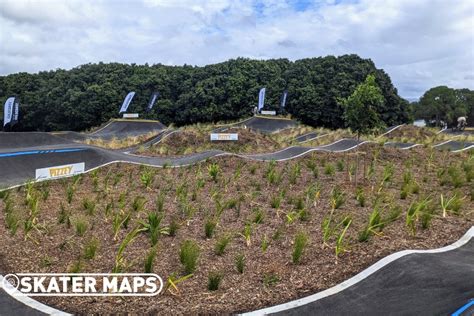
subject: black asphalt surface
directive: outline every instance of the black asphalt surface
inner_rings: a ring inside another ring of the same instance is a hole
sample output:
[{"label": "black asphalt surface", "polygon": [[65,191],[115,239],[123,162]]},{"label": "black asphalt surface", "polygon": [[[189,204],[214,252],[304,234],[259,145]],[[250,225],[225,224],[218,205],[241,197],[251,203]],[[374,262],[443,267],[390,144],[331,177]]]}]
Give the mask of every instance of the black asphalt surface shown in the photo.
[{"label": "black asphalt surface", "polygon": [[384,146],[389,147],[391,147],[401,149],[405,149],[410,148],[415,145],[416,145],[415,143],[411,143],[397,142],[388,142],[384,144]]},{"label": "black asphalt surface", "polygon": [[73,142],[52,134],[43,132],[0,132],[0,149],[13,149],[25,147],[31,147],[41,145],[53,145],[70,144]]},{"label": "black asphalt surface", "polygon": [[356,139],[343,139],[339,141],[325,146],[319,146],[318,148],[322,150],[329,151],[337,152],[346,151],[356,147],[357,146],[364,142]]},{"label": "black asphalt surface", "polygon": [[296,136],[295,141],[300,142],[300,143],[308,141],[317,137],[320,136],[317,132],[312,132],[305,134],[297,137]]},{"label": "black asphalt surface", "polygon": [[214,133],[224,132],[232,127],[244,127],[263,133],[274,133],[279,131],[285,129],[297,126],[298,122],[290,119],[274,117],[269,117],[255,116],[240,122],[219,127],[213,130]]},{"label": "black asphalt surface", "polygon": [[90,133],[80,133],[71,131],[59,132],[53,132],[52,135],[71,141],[83,141],[87,139],[110,139],[115,138],[119,139],[134,136],[144,135],[152,132],[157,133],[167,128],[161,122],[155,121],[133,120],[113,120],[105,124],[100,128]]},{"label": "black asphalt surface", "polygon": [[15,299],[9,295],[2,289],[0,289],[0,316],[18,316],[22,315],[27,316],[42,316],[47,314],[40,312],[25,305]]},{"label": "black asphalt surface", "polygon": [[471,239],[468,243],[457,249],[446,252],[426,254],[411,254],[398,259],[387,265],[358,283],[340,292],[308,304],[289,310],[276,313],[276,315],[345,315],[360,316],[399,315],[450,315],[474,298],[474,240]]},{"label": "black asphalt surface", "polygon": [[448,142],[438,146],[435,146],[436,149],[441,150],[455,151],[464,149],[469,147],[474,146],[474,143],[469,142],[455,141],[450,141]]}]

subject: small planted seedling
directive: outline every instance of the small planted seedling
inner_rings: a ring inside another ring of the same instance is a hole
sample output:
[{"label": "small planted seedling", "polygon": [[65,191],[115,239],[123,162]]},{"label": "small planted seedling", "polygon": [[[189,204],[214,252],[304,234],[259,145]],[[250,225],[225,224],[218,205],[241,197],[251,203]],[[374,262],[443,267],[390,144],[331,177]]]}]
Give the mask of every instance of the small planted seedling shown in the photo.
[{"label": "small planted seedling", "polygon": [[89,240],[85,246],[84,251],[84,259],[89,260],[93,259],[95,256],[100,243],[98,239],[94,238],[93,238]]},{"label": "small planted seedling", "polygon": [[363,188],[359,187],[358,187],[356,191],[356,199],[360,207],[364,207],[365,205],[365,196]]},{"label": "small planted seedling", "polygon": [[77,218],[74,224],[76,235],[81,237],[84,236],[85,233],[87,229],[88,224],[86,220],[82,218]]},{"label": "small planted seedling", "polygon": [[84,209],[88,215],[94,215],[95,210],[96,206],[96,204],[94,201],[87,199],[89,198],[84,198],[82,202],[83,207]]},{"label": "small planted seedling", "polygon": [[148,232],[149,237],[151,242],[151,245],[154,246],[157,244],[159,237],[162,234],[168,234],[168,230],[166,227],[162,227],[161,224],[162,218],[163,220],[163,215],[155,213],[156,212],[150,212],[147,217],[147,221],[146,222],[140,221],[141,227],[142,225],[141,231]]},{"label": "small planted seedling", "polygon": [[229,235],[225,235],[218,239],[215,245],[215,254],[220,256],[224,254],[226,248],[231,240],[231,236]]},{"label": "small planted seedling", "polygon": [[269,240],[268,240],[266,235],[265,235],[262,240],[261,246],[262,252],[266,252],[266,250],[267,250],[270,243],[269,244]]},{"label": "small planted seedling", "polygon": [[343,192],[341,190],[339,186],[336,186],[332,189],[331,194],[331,208],[333,209],[337,209],[339,208],[344,204],[345,200],[345,196]]},{"label": "small planted seedling", "polygon": [[208,173],[211,178],[214,182],[217,182],[217,179],[220,172],[220,168],[218,164],[217,163],[213,163],[208,166]]},{"label": "small planted seedling", "polygon": [[153,273],[153,265],[156,255],[156,250],[153,246],[148,252],[145,258],[144,265],[144,272],[147,273]]},{"label": "small planted seedling", "polygon": [[140,175],[140,179],[145,188],[149,189],[152,185],[154,180],[155,174],[153,170],[149,168],[144,168]]},{"label": "small planted seedling", "polygon": [[217,225],[217,221],[216,220],[212,218],[208,218],[205,223],[204,229],[206,238],[212,238],[213,234],[214,236],[215,229]]},{"label": "small planted seedling", "polygon": [[244,270],[245,264],[245,256],[242,254],[240,254],[236,256],[235,261],[236,268],[238,272],[242,274]]},{"label": "small planted seedling", "polygon": [[208,290],[210,291],[214,291],[218,290],[221,280],[222,282],[223,274],[220,272],[210,272],[208,276]]},{"label": "small planted seedling", "polygon": [[325,164],[324,168],[324,172],[326,175],[333,176],[335,175],[335,168],[332,164],[328,163],[326,164]]},{"label": "small planted seedling", "polygon": [[346,248],[343,241],[344,241],[344,237],[346,233],[352,222],[352,220],[350,217],[346,217],[342,222],[344,226],[342,227],[344,227],[339,235],[336,240],[335,252],[336,256],[337,257],[346,250]]},{"label": "small planted seedling", "polygon": [[296,236],[295,236],[292,255],[292,262],[295,264],[299,264],[301,260],[301,258],[308,243],[308,237],[306,233],[304,232],[298,232]]},{"label": "small planted seedling", "polygon": [[251,241],[252,227],[250,223],[247,223],[244,228],[242,233],[239,234],[243,237],[244,237],[246,244],[249,247],[251,245]]},{"label": "small planted seedling", "polygon": [[197,266],[197,262],[199,257],[200,250],[199,247],[195,241],[190,240],[186,240],[181,244],[180,251],[180,262],[183,264],[185,272],[188,274],[190,274],[194,272]]}]

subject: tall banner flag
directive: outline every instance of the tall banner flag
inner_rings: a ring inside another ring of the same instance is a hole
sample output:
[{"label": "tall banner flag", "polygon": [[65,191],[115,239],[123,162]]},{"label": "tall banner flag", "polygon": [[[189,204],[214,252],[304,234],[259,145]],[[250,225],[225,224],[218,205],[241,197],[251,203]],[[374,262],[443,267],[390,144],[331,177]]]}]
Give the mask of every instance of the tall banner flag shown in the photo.
[{"label": "tall banner flag", "polygon": [[135,94],[135,92],[129,92],[126,97],[123,103],[119,112],[119,114],[126,112]]},{"label": "tall banner flag", "polygon": [[285,108],[287,96],[288,95],[288,91],[286,89],[283,93],[282,98],[281,96],[280,104],[281,108]]},{"label": "tall banner flag", "polygon": [[266,88],[264,87],[263,89],[262,87],[259,93],[258,110],[259,112],[264,106],[265,92]]},{"label": "tall banner flag", "polygon": [[18,123],[19,113],[19,102],[18,98],[15,98],[15,100],[13,108],[13,113],[11,121],[11,126],[12,126]]},{"label": "tall banner flag", "polygon": [[150,98],[147,108],[147,112],[149,112],[153,109],[152,108],[160,94],[158,93],[160,92],[153,92]]},{"label": "tall banner flag", "polygon": [[15,97],[11,97],[7,99],[4,105],[4,117],[3,124],[4,128],[7,124],[11,123],[13,115],[15,101]]}]

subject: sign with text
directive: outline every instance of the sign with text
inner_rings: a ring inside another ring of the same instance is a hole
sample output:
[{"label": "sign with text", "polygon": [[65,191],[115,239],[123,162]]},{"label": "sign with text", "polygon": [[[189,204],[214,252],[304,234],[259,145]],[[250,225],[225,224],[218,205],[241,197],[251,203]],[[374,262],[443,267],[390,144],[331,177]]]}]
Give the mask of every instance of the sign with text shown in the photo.
[{"label": "sign with text", "polygon": [[123,116],[123,118],[139,118],[139,114],[137,113],[124,113]]},{"label": "sign with text", "polygon": [[57,166],[51,167],[46,168],[36,169],[36,180],[51,179],[61,177],[65,177],[74,175],[82,173],[85,171],[85,162],[80,162],[82,163],[77,163],[66,165]]},{"label": "sign with text", "polygon": [[211,133],[210,136],[210,140],[213,141],[237,141],[238,139],[238,134],[236,133]]},{"label": "sign with text", "polygon": [[263,111],[262,109],[261,114],[264,115],[274,115],[272,116],[276,115],[276,111]]}]

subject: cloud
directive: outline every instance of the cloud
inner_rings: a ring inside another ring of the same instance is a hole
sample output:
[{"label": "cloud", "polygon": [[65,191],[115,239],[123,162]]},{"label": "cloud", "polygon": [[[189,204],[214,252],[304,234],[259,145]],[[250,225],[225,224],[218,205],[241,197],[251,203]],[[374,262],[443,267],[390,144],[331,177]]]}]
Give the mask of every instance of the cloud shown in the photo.
[{"label": "cloud", "polygon": [[211,1],[171,0],[118,1],[112,0],[45,0],[41,1],[21,0],[1,0],[0,8],[0,75],[23,71],[32,72],[60,68],[71,68],[80,64],[100,61],[107,62],[185,64],[203,65],[241,56],[255,58],[288,58],[292,60],[308,57],[354,53],[373,60],[378,67],[386,70],[402,96],[412,99],[420,96],[425,90],[436,85],[474,88],[474,3],[469,0],[458,0],[455,5],[445,0],[358,0],[290,0],[286,1],[268,0],[215,0]]}]

